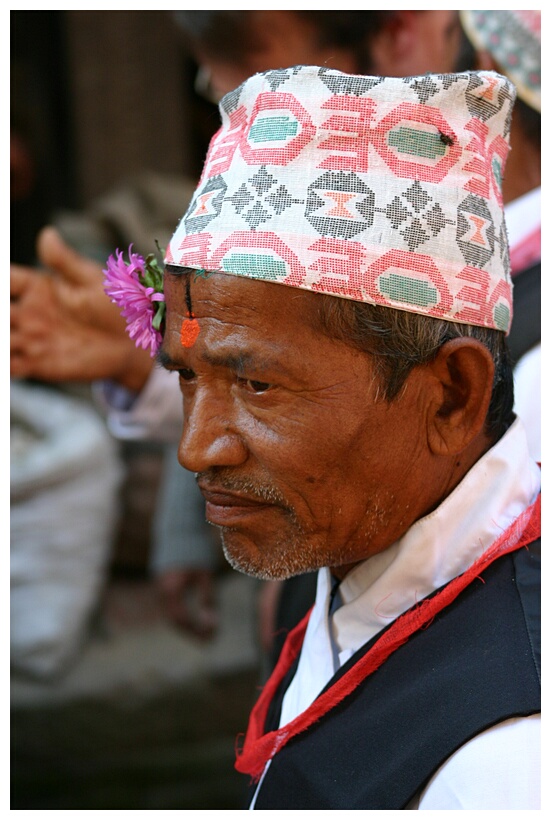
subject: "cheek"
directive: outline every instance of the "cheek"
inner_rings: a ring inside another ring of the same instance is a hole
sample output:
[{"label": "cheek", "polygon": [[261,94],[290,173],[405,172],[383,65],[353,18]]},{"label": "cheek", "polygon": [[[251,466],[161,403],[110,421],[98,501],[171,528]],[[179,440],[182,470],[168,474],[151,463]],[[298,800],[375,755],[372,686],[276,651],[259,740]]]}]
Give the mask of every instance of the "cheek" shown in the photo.
[{"label": "cheek", "polygon": [[249,451],[259,467],[293,503],[301,499],[313,513],[315,507],[329,511],[336,492],[341,492],[348,479],[355,483],[359,479],[357,473],[358,466],[352,464],[351,455],[354,451],[356,437],[352,432],[336,436],[334,430],[319,424],[309,424],[292,419],[286,419],[280,415],[273,425],[268,426],[256,420],[250,426],[247,441]]}]

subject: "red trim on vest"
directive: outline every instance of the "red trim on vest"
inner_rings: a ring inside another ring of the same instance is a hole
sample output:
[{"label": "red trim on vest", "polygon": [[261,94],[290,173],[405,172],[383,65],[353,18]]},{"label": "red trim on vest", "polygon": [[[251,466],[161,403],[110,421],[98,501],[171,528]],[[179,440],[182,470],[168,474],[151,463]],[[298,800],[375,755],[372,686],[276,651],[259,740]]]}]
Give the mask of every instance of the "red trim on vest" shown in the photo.
[{"label": "red trim on vest", "polygon": [[437,613],[444,609],[471,583],[493,562],[503,555],[526,546],[541,536],[541,495],[535,503],[525,510],[479,558],[461,575],[452,580],[436,595],[419,603],[398,617],[395,621],[367,653],[346,673],[292,721],[277,730],[263,734],[267,714],[270,703],[285,675],[300,652],[311,610],[287,637],[277,664],[252,711],[242,750],[236,749],[236,759],[235,768],[242,773],[250,774],[254,782],[258,781],[267,763],[291,738],[304,731],[340,702],[374,671],[415,632],[427,626]]}]

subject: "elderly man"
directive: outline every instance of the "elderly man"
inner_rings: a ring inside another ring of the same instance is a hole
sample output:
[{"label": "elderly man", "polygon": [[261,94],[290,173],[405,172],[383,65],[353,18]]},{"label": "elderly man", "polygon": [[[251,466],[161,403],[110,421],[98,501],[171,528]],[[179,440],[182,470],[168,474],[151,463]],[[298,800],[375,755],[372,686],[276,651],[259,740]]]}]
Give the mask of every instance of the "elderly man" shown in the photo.
[{"label": "elderly man", "polygon": [[221,102],[222,126],[211,143],[199,188],[166,251],[166,320],[160,358],[166,369],[179,372],[185,418],[180,448],[181,464],[196,473],[209,520],[221,529],[227,560],[240,571],[275,580],[319,569],[315,607],[288,637],[279,661],[255,708],[235,766],[252,778],[251,808],[303,809],[526,809],[539,807],[539,468],[530,458],[522,423],[513,416],[512,374],[505,338],[511,322],[512,295],[501,189],[514,91],[511,82],[492,72],[397,78],[365,77],[304,65],[254,76]]}]

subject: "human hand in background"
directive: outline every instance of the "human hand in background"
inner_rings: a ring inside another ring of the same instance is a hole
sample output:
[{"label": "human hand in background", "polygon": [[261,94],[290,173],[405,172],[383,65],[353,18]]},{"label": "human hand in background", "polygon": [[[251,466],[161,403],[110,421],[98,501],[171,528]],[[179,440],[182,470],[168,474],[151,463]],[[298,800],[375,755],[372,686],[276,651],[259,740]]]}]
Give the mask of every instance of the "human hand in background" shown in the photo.
[{"label": "human hand in background", "polygon": [[40,233],[37,245],[38,258],[45,270],[16,265],[10,266],[10,358],[11,376],[18,378],[33,378],[51,382],[113,379],[128,388],[136,391],[142,388],[154,364],[148,351],[137,348],[127,334],[123,317],[104,292],[102,270],[98,263],[79,254],[67,245],[55,229],[48,226]]}]

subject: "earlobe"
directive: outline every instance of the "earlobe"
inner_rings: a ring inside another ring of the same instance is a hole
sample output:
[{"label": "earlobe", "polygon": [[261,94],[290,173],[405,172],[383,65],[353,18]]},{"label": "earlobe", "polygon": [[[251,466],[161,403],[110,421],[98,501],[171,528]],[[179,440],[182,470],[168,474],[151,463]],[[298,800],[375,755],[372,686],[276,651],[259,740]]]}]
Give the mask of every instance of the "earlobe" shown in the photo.
[{"label": "earlobe", "polygon": [[461,453],[477,438],[485,435],[484,428],[491,397],[494,371],[494,366],[491,354],[481,342],[467,337],[462,337],[445,342],[429,366],[435,380],[435,398],[428,421],[428,434],[429,446],[434,454],[447,456]]}]

